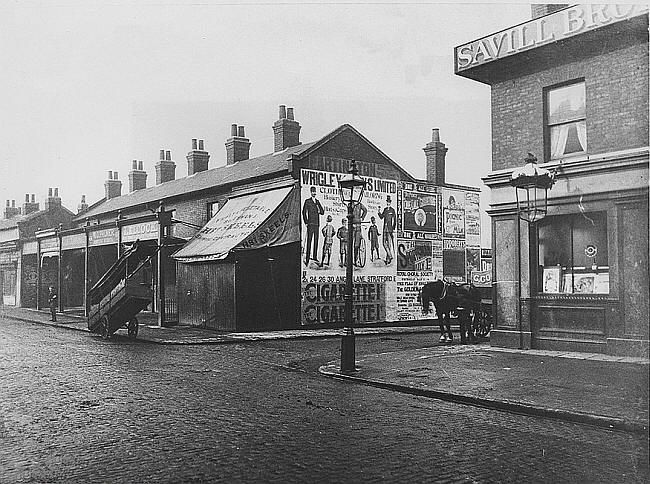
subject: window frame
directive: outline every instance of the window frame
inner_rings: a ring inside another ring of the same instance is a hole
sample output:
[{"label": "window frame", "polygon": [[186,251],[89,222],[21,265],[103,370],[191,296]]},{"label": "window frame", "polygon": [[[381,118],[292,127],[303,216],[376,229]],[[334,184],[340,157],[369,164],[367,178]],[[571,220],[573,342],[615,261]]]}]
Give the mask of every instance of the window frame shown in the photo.
[{"label": "window frame", "polygon": [[[568,81],[544,87],[543,90],[543,127],[544,149],[544,155],[547,162],[561,159],[565,157],[576,156],[587,154],[589,146],[588,139],[588,135],[586,141],[586,149],[579,152],[574,152],[555,158],[552,157],[551,135],[551,128],[574,123],[581,121],[585,121],[585,129],[586,131],[587,113],[587,94],[585,78],[577,78]],[[568,121],[553,123],[549,123],[550,113],[550,96],[551,92],[579,84],[584,84],[585,112],[584,117],[572,119]]]}]

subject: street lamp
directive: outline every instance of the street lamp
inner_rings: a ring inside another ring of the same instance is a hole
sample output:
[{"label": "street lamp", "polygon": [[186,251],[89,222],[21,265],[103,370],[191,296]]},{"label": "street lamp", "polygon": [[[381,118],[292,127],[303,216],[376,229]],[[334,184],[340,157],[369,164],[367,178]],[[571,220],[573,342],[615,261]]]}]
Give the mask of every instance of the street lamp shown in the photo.
[{"label": "street lamp", "polygon": [[341,178],[338,183],[341,200],[347,207],[348,232],[347,237],[346,272],[344,327],[341,345],[341,373],[348,374],[355,372],[355,338],[353,326],[353,251],[354,207],[360,203],[363,196],[366,181],[358,175],[355,160],[351,160],[349,174]]},{"label": "street lamp", "polygon": [[537,165],[537,158],[531,153],[528,154],[524,160],[524,166],[513,170],[510,181],[510,184],[516,188],[517,207],[519,218],[529,223],[533,223],[542,219],[547,215],[547,200],[548,190],[552,187],[555,182],[555,176],[548,170]]}]

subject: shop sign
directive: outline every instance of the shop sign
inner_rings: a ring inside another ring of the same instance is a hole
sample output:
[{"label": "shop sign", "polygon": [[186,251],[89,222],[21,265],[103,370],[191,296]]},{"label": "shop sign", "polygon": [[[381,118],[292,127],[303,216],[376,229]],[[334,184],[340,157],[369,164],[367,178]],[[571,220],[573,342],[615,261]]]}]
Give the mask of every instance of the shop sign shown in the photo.
[{"label": "shop sign", "polygon": [[41,253],[48,252],[59,251],[59,237],[51,237],[53,238],[40,239],[40,249]]},{"label": "shop sign", "polygon": [[16,240],[19,238],[19,232],[17,227],[9,229],[3,230],[0,231],[0,242],[2,242]]},{"label": "shop sign", "polygon": [[83,248],[85,248],[86,238],[85,233],[81,233],[77,234],[64,235],[62,238],[62,249],[65,250]]},{"label": "shop sign", "polygon": [[492,286],[492,271],[471,271],[471,282],[476,286]]},{"label": "shop sign", "polygon": [[575,5],[557,12],[533,20],[457,47],[455,49],[455,71],[459,72],[531,49],[622,21],[644,14],[648,13],[648,5],[616,4],[588,4],[584,5]]},{"label": "shop sign", "polygon": [[19,259],[20,255],[19,252],[0,252],[0,264],[12,264],[16,263]]},{"label": "shop sign", "polygon": [[159,234],[159,226],[157,221],[151,221],[130,225],[122,226],[122,242],[132,242],[138,240],[150,240],[157,239]]},{"label": "shop sign", "polygon": [[22,251],[23,255],[33,254],[37,254],[38,249],[37,242],[35,241],[28,241],[24,243],[22,247]]},{"label": "shop sign", "polygon": [[89,233],[89,246],[97,246],[117,244],[118,238],[117,228],[110,227],[112,228],[107,228],[93,231]]}]

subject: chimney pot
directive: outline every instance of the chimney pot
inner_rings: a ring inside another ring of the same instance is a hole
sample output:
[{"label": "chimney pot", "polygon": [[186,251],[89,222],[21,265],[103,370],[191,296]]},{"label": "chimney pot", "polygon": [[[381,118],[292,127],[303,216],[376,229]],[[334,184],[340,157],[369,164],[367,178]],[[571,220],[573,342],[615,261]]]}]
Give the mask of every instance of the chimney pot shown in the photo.
[{"label": "chimney pot", "polygon": [[279,119],[286,119],[287,115],[286,110],[286,106],[284,105],[280,105],[279,108]]},{"label": "chimney pot", "polygon": [[284,150],[284,149],[300,145],[300,134],[301,126],[294,118],[294,112],[293,108],[288,108],[288,113],[285,105],[280,105],[280,119],[273,124],[274,138],[274,152],[279,152]]},{"label": "chimney pot", "polygon": [[6,200],[6,207],[10,207],[10,200]]},{"label": "chimney pot", "polygon": [[292,120],[294,120],[294,108],[292,107],[288,108],[287,109],[287,119]]},{"label": "chimney pot", "polygon": [[25,202],[28,203],[29,203],[29,194],[26,194],[25,197]]},{"label": "chimney pot", "polygon": [[439,128],[433,128],[432,131],[432,142],[440,142],[439,132]]},{"label": "chimney pot", "polygon": [[166,151],[165,154],[165,158],[167,161],[171,161],[172,157],[171,159],[171,151]]},{"label": "chimney pot", "polygon": [[137,160],[132,160],[132,169],[135,170],[137,169]]},{"label": "chimney pot", "polygon": [[165,160],[165,152],[164,150],[160,150],[160,160]]},{"label": "chimney pot", "polygon": [[52,197],[52,188],[48,188],[48,197]]},{"label": "chimney pot", "polygon": [[108,179],[111,180],[112,180],[112,171],[108,171]]},{"label": "chimney pot", "polygon": [[198,149],[202,151],[204,150],[204,140],[199,140]]},{"label": "chimney pot", "polygon": [[116,171],[114,171],[114,180],[118,180],[118,172]]},{"label": "chimney pot", "polygon": [[54,197],[58,197],[59,196],[58,191],[59,190],[57,186],[55,189],[54,187]]},{"label": "chimney pot", "polygon": [[192,148],[193,150],[197,150],[197,139],[192,139]]},{"label": "chimney pot", "polygon": [[32,194],[31,197],[31,202],[34,203],[35,203],[35,194]]},{"label": "chimney pot", "polygon": [[245,136],[245,127],[243,126],[238,126],[238,131],[237,136],[240,137],[244,138]]},{"label": "chimney pot", "polygon": [[87,196],[83,195],[81,197],[81,202],[84,203],[86,202],[86,197]]},{"label": "chimney pot", "polygon": [[233,137],[237,136],[238,128],[237,124],[232,124],[231,127],[231,136]]},{"label": "chimney pot", "polygon": [[15,208],[15,200],[12,200],[11,205],[12,208]]},{"label": "chimney pot", "polygon": [[138,169],[141,171],[143,171],[143,161],[141,160],[139,161],[138,162]]}]

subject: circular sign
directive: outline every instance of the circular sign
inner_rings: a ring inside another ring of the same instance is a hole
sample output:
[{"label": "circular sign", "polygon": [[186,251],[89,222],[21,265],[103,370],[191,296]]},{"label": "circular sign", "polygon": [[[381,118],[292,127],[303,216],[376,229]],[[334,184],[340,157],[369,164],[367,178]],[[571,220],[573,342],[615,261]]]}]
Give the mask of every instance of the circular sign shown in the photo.
[{"label": "circular sign", "polygon": [[587,245],[584,251],[586,256],[589,257],[595,257],[597,254],[597,247],[594,245]]}]

